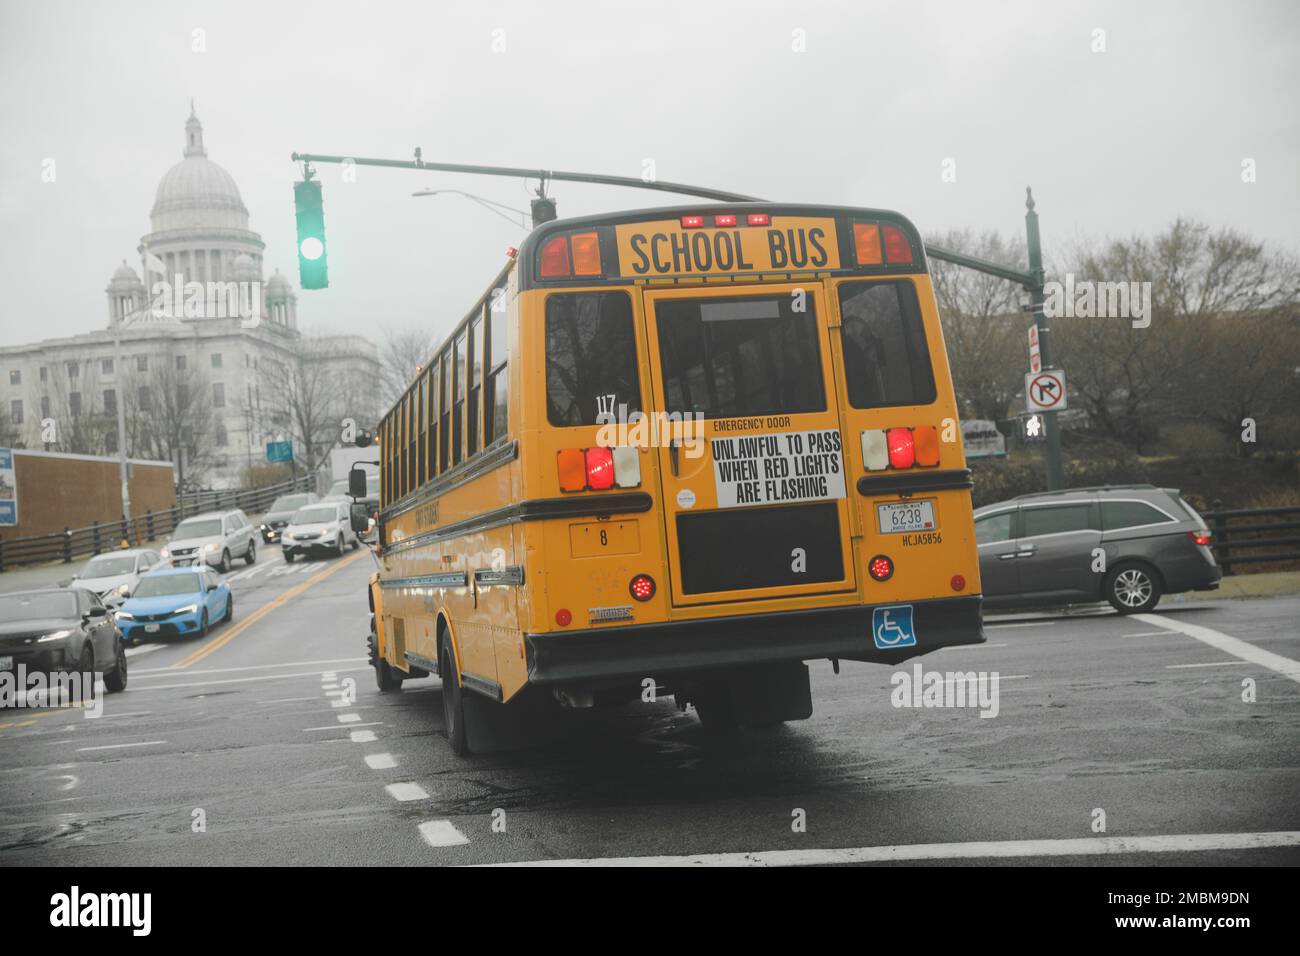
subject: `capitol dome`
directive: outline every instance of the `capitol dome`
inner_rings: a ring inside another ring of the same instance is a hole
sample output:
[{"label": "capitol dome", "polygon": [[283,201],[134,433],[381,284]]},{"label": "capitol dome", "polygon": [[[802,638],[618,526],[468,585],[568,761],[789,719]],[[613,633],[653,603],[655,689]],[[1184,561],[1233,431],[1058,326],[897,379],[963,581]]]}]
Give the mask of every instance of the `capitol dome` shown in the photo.
[{"label": "capitol dome", "polygon": [[235,181],[224,168],[207,158],[201,123],[192,112],[186,124],[186,143],[182,160],[166,172],[158,186],[151,216],[153,232],[157,233],[175,230],[212,228],[248,230],[249,217]]}]

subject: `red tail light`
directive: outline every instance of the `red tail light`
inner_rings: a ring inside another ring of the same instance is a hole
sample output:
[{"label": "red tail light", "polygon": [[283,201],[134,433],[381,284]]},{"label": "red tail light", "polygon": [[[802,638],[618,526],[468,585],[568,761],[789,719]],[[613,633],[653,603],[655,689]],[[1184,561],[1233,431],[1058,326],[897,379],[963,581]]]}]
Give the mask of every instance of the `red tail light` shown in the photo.
[{"label": "red tail light", "polygon": [[913,259],[912,249],[905,233],[896,226],[884,225],[882,231],[887,261],[891,264],[900,263],[911,263]]},{"label": "red tail light", "polygon": [[763,214],[753,213],[747,215],[747,224],[750,226],[767,226],[771,223],[768,214]]},{"label": "red tail light", "polygon": [[652,599],[656,591],[656,585],[654,579],[646,574],[638,574],[631,579],[629,586],[630,595],[636,600],[644,602]]},{"label": "red tail light", "polygon": [[545,277],[565,277],[571,274],[571,269],[568,238],[564,236],[557,236],[546,243],[542,250],[540,258],[540,276]]},{"label": "red tail light", "polygon": [[607,447],[594,447],[586,449],[585,455],[587,478],[587,487],[594,490],[604,490],[613,487],[615,476],[612,450]]},{"label": "red tail light", "polygon": [[704,217],[699,215],[693,215],[691,216],[685,216],[681,217],[681,226],[684,228],[699,228],[704,226]]},{"label": "red tail light", "polygon": [[1209,531],[1190,531],[1186,532],[1196,545],[1201,546],[1207,546],[1211,545],[1212,535]]},{"label": "red tail light", "polygon": [[557,625],[563,627],[567,627],[572,621],[572,614],[570,610],[566,608],[562,608],[556,611],[555,618]]},{"label": "red tail light", "polygon": [[896,468],[912,468],[915,461],[915,441],[911,430],[907,428],[892,428],[887,431],[887,441],[890,466]]},{"label": "red tail light", "polygon": [[888,580],[894,572],[894,566],[892,561],[889,557],[882,554],[872,558],[869,564],[869,573],[874,580],[881,582]]},{"label": "red tail light", "polygon": [[714,225],[717,227],[729,227],[737,225],[737,217],[733,214],[725,214],[723,215],[718,215],[714,217]]},{"label": "red tail light", "polygon": [[965,590],[966,581],[963,575],[958,574],[952,576],[950,583],[952,590],[959,592]]}]

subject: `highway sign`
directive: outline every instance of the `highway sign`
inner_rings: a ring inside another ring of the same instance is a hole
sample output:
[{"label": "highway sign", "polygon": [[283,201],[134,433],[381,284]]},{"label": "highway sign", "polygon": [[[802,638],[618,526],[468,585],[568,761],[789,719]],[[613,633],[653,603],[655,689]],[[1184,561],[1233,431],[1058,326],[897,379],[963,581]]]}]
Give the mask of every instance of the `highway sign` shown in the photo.
[{"label": "highway sign", "polygon": [[1029,412],[1048,411],[1060,411],[1067,407],[1065,374],[1060,368],[1036,373],[1030,372],[1025,379],[1025,391],[1026,407]]},{"label": "highway sign", "polygon": [[272,463],[283,462],[289,462],[293,460],[292,441],[277,441],[275,442],[268,442],[266,446],[266,453],[267,461]]}]

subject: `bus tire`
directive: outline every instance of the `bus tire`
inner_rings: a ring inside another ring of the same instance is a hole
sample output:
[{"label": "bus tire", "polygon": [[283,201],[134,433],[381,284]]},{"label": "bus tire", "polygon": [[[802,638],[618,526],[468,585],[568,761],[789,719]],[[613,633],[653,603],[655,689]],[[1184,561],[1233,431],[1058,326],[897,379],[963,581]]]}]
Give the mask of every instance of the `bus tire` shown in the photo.
[{"label": "bus tire", "polygon": [[368,637],[368,648],[370,660],[375,672],[377,689],[382,693],[400,691],[404,678],[400,675],[383,659],[379,656],[377,644],[377,635],[372,617],[371,630]]},{"label": "bus tire", "polygon": [[450,638],[445,635],[439,649],[439,673],[442,685],[443,708],[445,731],[450,748],[455,755],[464,757],[469,753],[468,739],[465,720],[465,702],[450,647]]}]

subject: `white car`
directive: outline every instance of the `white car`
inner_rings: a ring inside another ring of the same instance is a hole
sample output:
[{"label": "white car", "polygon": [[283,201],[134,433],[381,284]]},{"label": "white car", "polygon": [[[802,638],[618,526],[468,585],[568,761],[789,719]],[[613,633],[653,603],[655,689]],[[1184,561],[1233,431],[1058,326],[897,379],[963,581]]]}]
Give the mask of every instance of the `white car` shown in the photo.
[{"label": "white car", "polygon": [[176,527],[161,554],[162,558],[173,566],[204,564],[214,567],[223,574],[229,572],[233,558],[242,558],[247,566],[254,564],[256,559],[256,542],[259,535],[240,509],[232,509],[227,511],[206,513],[187,518]]},{"label": "white car", "polygon": [[105,603],[118,603],[133,593],[139,581],[139,577],[162,562],[158,552],[147,549],[127,549],[103,553],[92,558],[72,579],[71,584],[95,592]]},{"label": "white car", "polygon": [[281,538],[282,553],[286,562],[292,562],[299,554],[320,553],[332,553],[341,557],[347,547],[354,549],[360,547],[360,541],[351,527],[351,505],[346,502],[319,502],[300,509],[283,530]]}]

